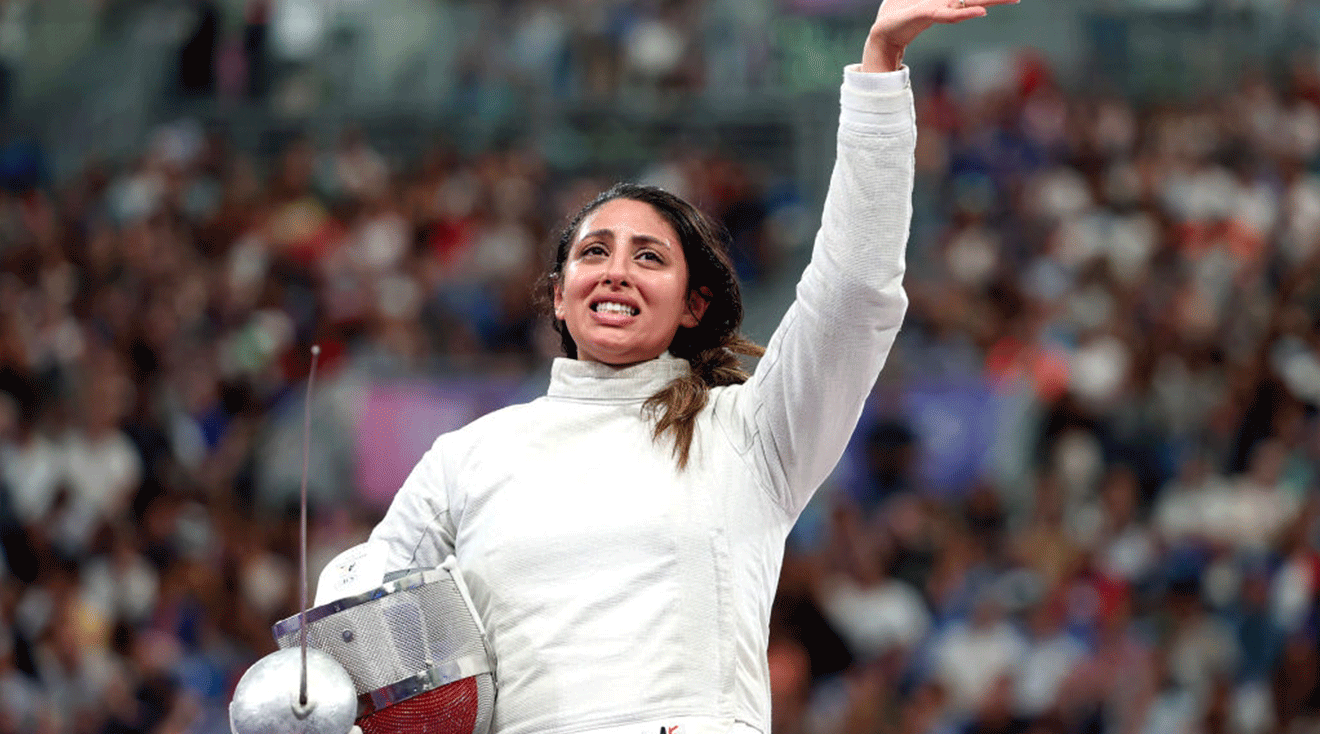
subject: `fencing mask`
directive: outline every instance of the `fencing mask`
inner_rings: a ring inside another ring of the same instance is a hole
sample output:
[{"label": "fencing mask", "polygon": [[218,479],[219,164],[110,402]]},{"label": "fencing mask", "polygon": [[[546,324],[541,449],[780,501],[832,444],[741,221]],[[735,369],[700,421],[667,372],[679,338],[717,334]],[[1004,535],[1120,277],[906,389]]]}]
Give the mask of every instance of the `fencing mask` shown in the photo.
[{"label": "fencing mask", "polygon": [[[318,583],[316,605],[306,612],[308,646],[327,653],[347,671],[359,697],[357,724],[365,734],[484,734],[489,731],[495,695],[495,659],[453,556],[439,567],[383,574],[383,548],[370,542],[345,551],[328,564]],[[272,630],[281,649],[299,646],[299,617],[295,615],[275,624]]]}]

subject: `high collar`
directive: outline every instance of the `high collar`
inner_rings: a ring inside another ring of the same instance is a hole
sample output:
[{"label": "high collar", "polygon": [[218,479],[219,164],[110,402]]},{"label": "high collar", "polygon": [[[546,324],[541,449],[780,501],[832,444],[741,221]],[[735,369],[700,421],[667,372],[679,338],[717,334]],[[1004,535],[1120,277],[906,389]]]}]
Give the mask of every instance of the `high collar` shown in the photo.
[{"label": "high collar", "polygon": [[553,398],[610,402],[628,402],[645,400],[676,379],[690,373],[690,366],[686,359],[673,357],[666,352],[655,359],[622,368],[600,363],[559,357],[553,361],[547,396]]}]

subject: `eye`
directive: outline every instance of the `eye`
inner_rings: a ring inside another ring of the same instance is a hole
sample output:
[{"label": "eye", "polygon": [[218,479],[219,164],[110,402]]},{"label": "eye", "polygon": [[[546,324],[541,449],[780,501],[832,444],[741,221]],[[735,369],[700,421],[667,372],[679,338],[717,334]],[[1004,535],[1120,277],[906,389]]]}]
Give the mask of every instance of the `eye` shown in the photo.
[{"label": "eye", "polygon": [[658,264],[662,264],[664,261],[663,257],[658,253],[653,250],[640,250],[636,256],[639,259]]},{"label": "eye", "polygon": [[585,258],[588,257],[607,256],[608,252],[603,244],[599,243],[589,243],[582,246],[579,252],[579,257]]}]

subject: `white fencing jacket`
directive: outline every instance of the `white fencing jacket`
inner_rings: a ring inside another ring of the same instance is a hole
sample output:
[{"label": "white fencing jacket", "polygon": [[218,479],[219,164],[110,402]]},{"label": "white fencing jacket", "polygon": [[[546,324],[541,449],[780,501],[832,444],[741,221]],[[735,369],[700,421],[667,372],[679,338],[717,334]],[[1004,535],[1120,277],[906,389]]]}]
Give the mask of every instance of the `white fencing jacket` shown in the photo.
[{"label": "white fencing jacket", "polygon": [[388,543],[390,569],[435,566],[453,552],[496,650],[498,691],[493,729],[501,734],[617,733],[771,731],[767,653],[768,623],[787,535],[801,509],[838,462],[900,327],[908,301],[901,286],[911,210],[915,124],[907,71],[867,75],[852,67],[845,71],[837,159],[813,252],[792,304],[747,384],[712,389],[708,405],[698,416],[688,467],[678,471],[669,439],[652,440],[653,423],[642,414],[642,402],[689,369],[687,361],[666,356],[627,369],[560,358],[554,363],[548,393],[529,403],[498,410],[436,440],[403,485],[371,539]]}]

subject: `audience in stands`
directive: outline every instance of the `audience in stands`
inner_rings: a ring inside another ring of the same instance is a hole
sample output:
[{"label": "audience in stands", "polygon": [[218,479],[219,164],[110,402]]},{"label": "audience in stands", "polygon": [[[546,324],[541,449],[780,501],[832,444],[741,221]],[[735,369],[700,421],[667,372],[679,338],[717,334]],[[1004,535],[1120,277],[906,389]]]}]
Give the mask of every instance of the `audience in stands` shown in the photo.
[{"label": "audience in stands", "polygon": [[[1320,727],[1320,141],[1320,84],[1302,72],[1276,83],[1252,77],[1233,94],[1190,104],[1140,105],[1102,94],[1061,90],[1040,67],[1028,67],[1012,85],[970,93],[916,79],[923,128],[909,318],[852,452],[792,541],[772,622],[771,665],[776,734],[1225,732],[1291,734]],[[273,646],[268,625],[296,610],[296,514],[259,492],[275,424],[299,402],[311,343],[323,345],[326,383],[532,373],[555,353],[531,294],[559,216],[606,181],[568,176],[519,146],[462,155],[440,146],[415,162],[390,161],[356,128],[328,147],[299,137],[270,162],[232,151],[223,138],[181,123],[159,131],[127,166],[93,163],[68,183],[10,175],[0,196],[0,506],[4,574],[0,589],[0,732],[227,732],[225,707],[239,674]],[[751,290],[774,276],[783,236],[755,168],[712,151],[652,171],[726,221]],[[312,563],[363,538],[379,509],[364,502],[316,503]],[[681,67],[650,57],[630,59],[627,74],[666,73],[675,86],[692,83]],[[663,51],[664,27],[645,31]],[[624,73],[602,62],[591,75]]]}]

